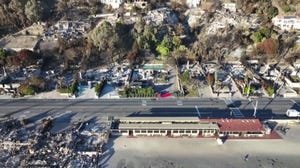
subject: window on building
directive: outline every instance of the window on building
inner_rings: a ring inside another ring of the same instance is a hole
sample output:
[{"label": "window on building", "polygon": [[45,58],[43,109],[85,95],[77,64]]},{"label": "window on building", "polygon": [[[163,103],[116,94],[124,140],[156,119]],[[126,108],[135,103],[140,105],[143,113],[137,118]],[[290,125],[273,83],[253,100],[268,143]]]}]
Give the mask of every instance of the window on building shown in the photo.
[{"label": "window on building", "polygon": [[197,133],[197,130],[192,130],[192,133]]},{"label": "window on building", "polygon": [[159,133],[159,130],[154,130],[154,133]]},{"label": "window on building", "polygon": [[160,130],[160,133],[165,133],[167,131],[163,130]]},{"label": "window on building", "polygon": [[153,133],[153,130],[149,130],[146,132],[150,133]]},{"label": "window on building", "polygon": [[173,130],[173,133],[178,133],[178,130]]},{"label": "window on building", "polygon": [[180,130],[179,133],[184,133],[184,130]]},{"label": "window on building", "polygon": [[129,131],[125,130],[121,130],[121,133],[127,133]]},{"label": "window on building", "polygon": [[135,130],[135,133],[140,133],[140,130]]},{"label": "window on building", "polygon": [[142,130],[141,133],[146,133],[146,130]]},{"label": "window on building", "polygon": [[191,131],[189,130],[184,131],[187,133],[191,133]]}]

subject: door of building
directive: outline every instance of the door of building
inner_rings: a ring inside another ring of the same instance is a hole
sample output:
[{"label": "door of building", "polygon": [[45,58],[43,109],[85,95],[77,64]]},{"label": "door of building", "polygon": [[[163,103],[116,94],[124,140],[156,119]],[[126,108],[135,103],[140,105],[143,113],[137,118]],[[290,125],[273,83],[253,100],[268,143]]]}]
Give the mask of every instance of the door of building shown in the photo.
[{"label": "door of building", "polygon": [[129,136],[133,136],[133,130],[129,130]]},{"label": "door of building", "polygon": [[167,136],[171,136],[171,130],[167,130]]}]

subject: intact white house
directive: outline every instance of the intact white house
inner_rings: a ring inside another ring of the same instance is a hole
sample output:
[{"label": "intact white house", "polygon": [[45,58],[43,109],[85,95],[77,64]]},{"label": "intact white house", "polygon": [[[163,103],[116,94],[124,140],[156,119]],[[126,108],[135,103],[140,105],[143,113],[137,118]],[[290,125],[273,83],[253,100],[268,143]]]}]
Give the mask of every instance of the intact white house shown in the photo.
[{"label": "intact white house", "polygon": [[186,5],[190,8],[196,8],[196,7],[200,6],[201,2],[201,0],[186,0]]},{"label": "intact white house", "polygon": [[223,3],[223,8],[228,10],[232,12],[236,12],[236,3]]},{"label": "intact white house", "polygon": [[285,30],[300,30],[300,17],[296,16],[277,16],[273,18],[272,21],[274,25],[279,27],[280,29]]},{"label": "intact white house", "polygon": [[101,4],[102,3],[106,5],[110,5],[113,9],[116,9],[120,7],[120,6],[123,2],[123,0],[101,0]]}]

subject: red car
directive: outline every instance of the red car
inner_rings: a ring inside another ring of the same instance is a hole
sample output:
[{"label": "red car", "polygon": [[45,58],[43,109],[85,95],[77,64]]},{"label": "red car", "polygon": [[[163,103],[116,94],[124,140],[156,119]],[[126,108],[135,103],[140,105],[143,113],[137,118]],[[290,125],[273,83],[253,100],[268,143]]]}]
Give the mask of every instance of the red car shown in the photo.
[{"label": "red car", "polygon": [[161,99],[162,98],[166,98],[172,95],[172,93],[168,92],[169,93],[160,94]]}]

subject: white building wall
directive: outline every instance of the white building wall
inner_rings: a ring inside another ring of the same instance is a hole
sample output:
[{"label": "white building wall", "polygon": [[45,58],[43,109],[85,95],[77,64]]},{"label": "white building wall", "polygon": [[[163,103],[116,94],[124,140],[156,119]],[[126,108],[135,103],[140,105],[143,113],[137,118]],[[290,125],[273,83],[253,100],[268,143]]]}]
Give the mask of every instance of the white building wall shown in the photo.
[{"label": "white building wall", "polygon": [[292,30],[292,29],[296,30],[300,30],[300,17],[292,16],[276,16],[276,17],[272,19],[273,24],[283,30]]},{"label": "white building wall", "polygon": [[108,5],[111,5],[112,8],[115,9],[119,8],[120,6],[123,2],[123,0],[101,0],[101,3]]},{"label": "white building wall", "polygon": [[227,9],[232,12],[236,12],[236,4],[234,3],[223,3],[223,8]]},{"label": "white building wall", "polygon": [[187,0],[186,3],[189,8],[195,8],[199,6],[201,1],[202,0]]},{"label": "white building wall", "polygon": [[285,79],[287,86],[291,87],[292,88],[300,88],[300,83],[299,82],[295,83],[292,82],[292,81],[285,77]]}]

